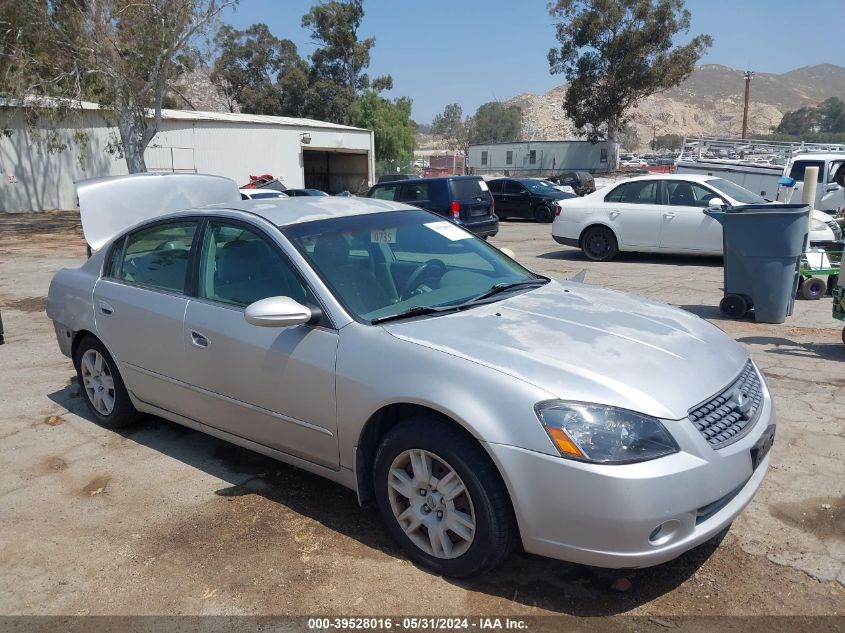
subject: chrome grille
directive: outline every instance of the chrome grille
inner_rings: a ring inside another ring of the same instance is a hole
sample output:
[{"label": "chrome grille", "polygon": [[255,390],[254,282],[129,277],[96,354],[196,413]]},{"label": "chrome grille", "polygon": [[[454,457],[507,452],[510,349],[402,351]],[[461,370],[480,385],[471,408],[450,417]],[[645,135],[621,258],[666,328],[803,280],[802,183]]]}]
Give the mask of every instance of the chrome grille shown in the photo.
[{"label": "chrome grille", "polygon": [[748,361],[741,375],[725,389],[709,400],[690,410],[688,417],[701,434],[714,449],[719,449],[738,439],[751,428],[759,416],[763,400],[761,378],[752,363]]}]

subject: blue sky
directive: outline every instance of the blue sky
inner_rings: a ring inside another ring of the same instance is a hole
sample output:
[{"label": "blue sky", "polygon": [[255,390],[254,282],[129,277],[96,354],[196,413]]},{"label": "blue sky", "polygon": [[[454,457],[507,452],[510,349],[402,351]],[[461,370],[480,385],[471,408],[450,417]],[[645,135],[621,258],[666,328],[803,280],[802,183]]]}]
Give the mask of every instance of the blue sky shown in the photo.
[{"label": "blue sky", "polygon": [[[505,100],[521,92],[544,92],[563,82],[561,77],[549,75],[546,53],[555,43],[552,21],[547,12],[545,0],[365,0],[365,18],[359,32],[361,37],[376,36],[369,75],[392,74],[395,88],[387,96],[409,95],[413,100],[413,118],[427,124],[447,103],[457,102],[471,115],[480,104],[493,100]],[[803,66],[825,63],[845,65],[845,60],[834,51],[840,51],[845,29],[845,7],[842,0],[811,0],[800,3],[792,0],[686,0],[693,17],[690,34],[710,33],[715,43],[702,61],[762,72],[784,72]],[[316,48],[301,24],[301,17],[314,4],[314,0],[241,0],[237,9],[224,15],[224,20],[240,28],[264,21],[276,36],[293,40],[305,56]]]}]

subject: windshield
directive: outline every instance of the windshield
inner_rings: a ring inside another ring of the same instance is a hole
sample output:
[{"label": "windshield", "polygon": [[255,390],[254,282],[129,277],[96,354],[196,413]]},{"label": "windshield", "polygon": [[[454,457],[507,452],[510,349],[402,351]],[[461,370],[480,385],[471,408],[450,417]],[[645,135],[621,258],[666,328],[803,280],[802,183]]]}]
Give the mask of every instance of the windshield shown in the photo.
[{"label": "windshield", "polygon": [[420,210],[408,210],[333,218],[283,227],[283,231],[330,288],[335,296],[357,319],[367,322],[401,313],[415,307],[434,308],[456,305],[479,296],[496,285],[538,278],[494,247],[455,224],[431,213]]},{"label": "windshield", "polygon": [[740,204],[763,204],[768,202],[766,199],[730,181],[722,179],[707,180],[707,184],[715,188]]},{"label": "windshield", "polygon": [[534,192],[556,192],[557,190],[551,184],[545,185],[544,181],[536,180],[524,180],[519,182],[530,190]]}]

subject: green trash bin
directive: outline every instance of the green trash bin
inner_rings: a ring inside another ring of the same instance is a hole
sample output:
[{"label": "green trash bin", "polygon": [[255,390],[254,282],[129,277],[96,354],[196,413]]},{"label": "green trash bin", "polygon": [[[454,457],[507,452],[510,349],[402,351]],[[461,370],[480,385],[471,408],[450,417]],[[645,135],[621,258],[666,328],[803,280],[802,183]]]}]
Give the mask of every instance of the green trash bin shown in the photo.
[{"label": "green trash bin", "polygon": [[719,306],[722,313],[730,318],[742,318],[752,307],[756,321],[766,323],[782,323],[792,312],[799,279],[800,258],[807,248],[810,206],[798,204],[758,204],[732,207],[708,208],[703,211],[723,226],[724,281],[724,296]]}]

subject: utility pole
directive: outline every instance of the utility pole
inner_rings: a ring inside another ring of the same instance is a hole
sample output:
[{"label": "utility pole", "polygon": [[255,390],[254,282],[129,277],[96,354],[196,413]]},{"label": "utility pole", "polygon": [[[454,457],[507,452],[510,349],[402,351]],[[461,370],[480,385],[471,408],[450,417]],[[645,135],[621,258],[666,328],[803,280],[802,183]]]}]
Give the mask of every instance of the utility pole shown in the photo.
[{"label": "utility pole", "polygon": [[742,126],[742,139],[746,139],[747,135],[747,122],[749,105],[750,85],[751,80],[754,75],[753,71],[748,70],[744,72],[745,86],[744,106]]},{"label": "utility pole", "polygon": [[656,127],[657,127],[656,123],[653,123],[653,139],[651,145],[651,149],[656,152]]}]

